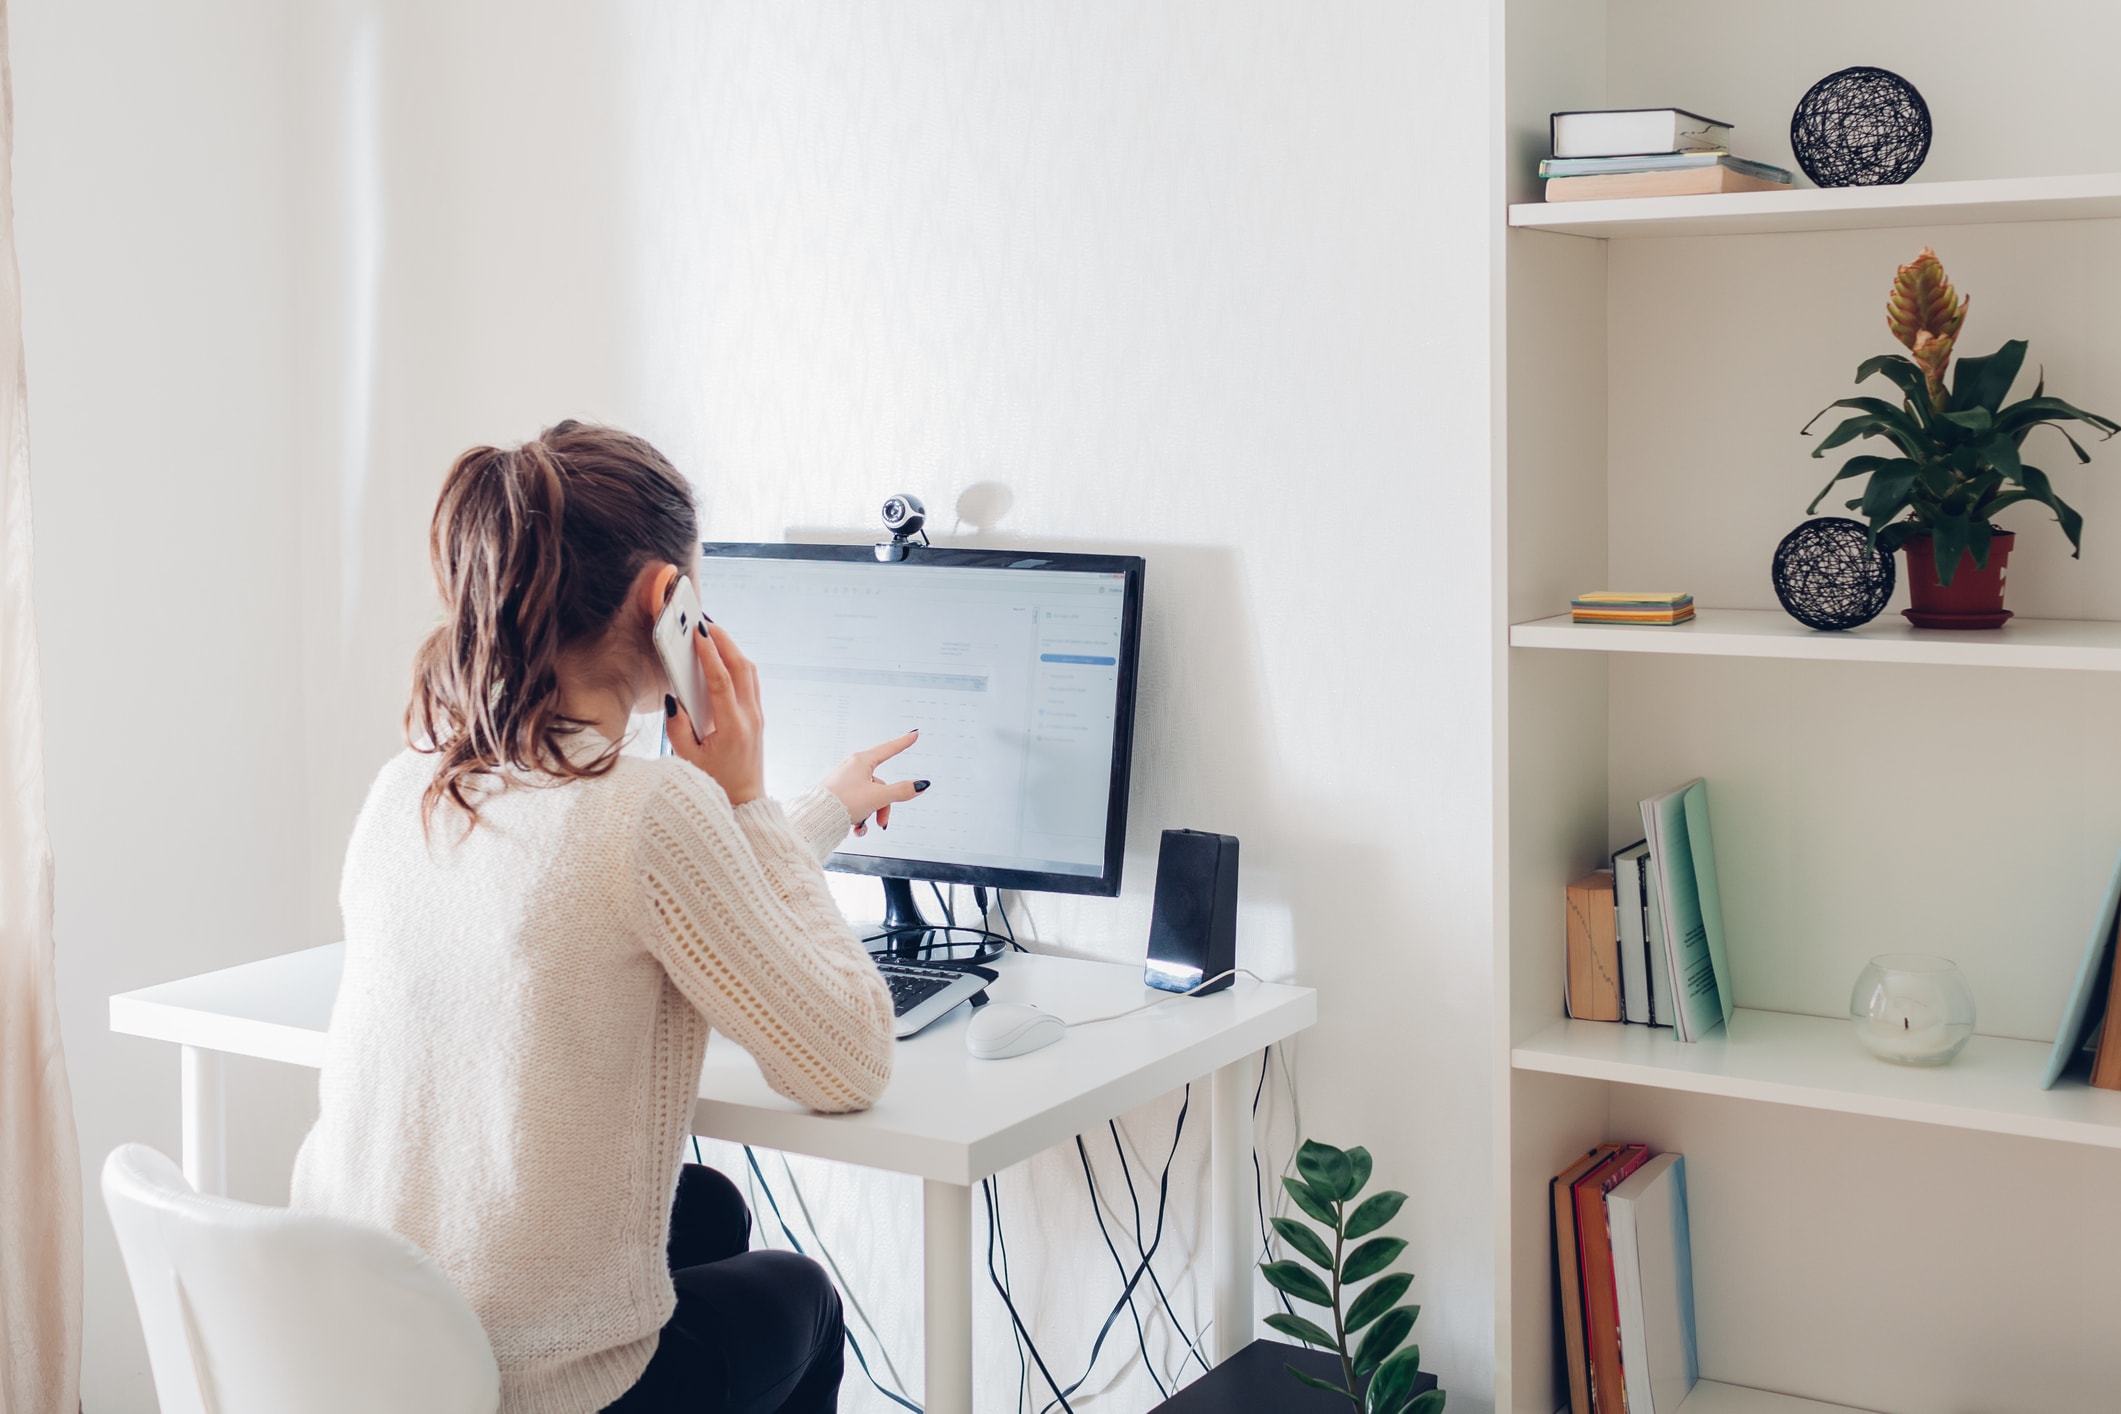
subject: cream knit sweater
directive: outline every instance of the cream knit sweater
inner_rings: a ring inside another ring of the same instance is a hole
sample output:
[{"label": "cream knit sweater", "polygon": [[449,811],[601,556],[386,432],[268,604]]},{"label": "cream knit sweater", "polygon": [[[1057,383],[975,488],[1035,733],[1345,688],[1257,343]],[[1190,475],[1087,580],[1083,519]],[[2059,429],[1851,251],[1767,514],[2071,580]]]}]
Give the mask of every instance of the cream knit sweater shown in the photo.
[{"label": "cream knit sweater", "polygon": [[680,759],[624,758],[601,779],[517,784],[488,795],[468,837],[448,811],[437,811],[431,846],[419,814],[435,758],[408,751],[387,764],[372,787],[350,842],[340,891],[347,953],[322,1070],[320,1116],[295,1161],[293,1204],[379,1224],[413,1239],[451,1277],[484,1322],[502,1373],[502,1414],[592,1414],[637,1381],[675,1304],[664,1251],[674,1186],[711,1026],[753,1054],[774,1090],[813,1109],[844,1112],[873,1104],[891,1074],[893,1015],[887,987],[830,898],[819,863],[849,827],[843,805],[821,789],[783,807],[764,799],[734,808],[711,777]]}]

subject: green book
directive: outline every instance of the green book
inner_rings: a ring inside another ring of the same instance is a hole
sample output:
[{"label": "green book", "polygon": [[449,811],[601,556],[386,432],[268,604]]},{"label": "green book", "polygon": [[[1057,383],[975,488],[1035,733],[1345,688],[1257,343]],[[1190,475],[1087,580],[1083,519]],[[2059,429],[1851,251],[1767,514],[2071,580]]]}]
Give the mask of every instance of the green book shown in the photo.
[{"label": "green book", "polygon": [[1734,1010],[1706,782],[1698,778],[1677,789],[1642,801],[1640,807],[1649,848],[1649,884],[1664,922],[1675,1035],[1682,1042],[1694,1042],[1725,1023]]}]

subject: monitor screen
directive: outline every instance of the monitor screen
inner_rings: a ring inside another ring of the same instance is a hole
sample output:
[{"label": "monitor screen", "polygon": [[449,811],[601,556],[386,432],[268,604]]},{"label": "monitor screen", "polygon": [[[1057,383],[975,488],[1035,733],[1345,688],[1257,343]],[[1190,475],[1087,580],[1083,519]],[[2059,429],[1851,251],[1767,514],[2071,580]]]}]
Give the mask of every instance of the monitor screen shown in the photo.
[{"label": "monitor screen", "polygon": [[1109,896],[1118,890],[1123,849],[1143,566],[1140,558],[909,547],[906,559],[880,562],[871,546],[708,544],[698,587],[702,606],[760,668],[768,791],[783,800],[808,789],[849,752],[919,728],[919,742],[880,770],[883,779],[926,778],[934,783],[916,802],[894,809],[889,829],[848,837],[828,865],[851,873]]}]

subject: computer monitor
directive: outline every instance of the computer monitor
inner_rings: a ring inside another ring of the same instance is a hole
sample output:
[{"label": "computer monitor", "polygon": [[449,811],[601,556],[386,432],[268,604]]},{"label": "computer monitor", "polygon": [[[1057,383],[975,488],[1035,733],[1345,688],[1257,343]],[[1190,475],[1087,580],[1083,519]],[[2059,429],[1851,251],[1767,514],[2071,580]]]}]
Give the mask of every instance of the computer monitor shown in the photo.
[{"label": "computer monitor", "polygon": [[889,828],[846,838],[827,867],[886,880],[886,927],[904,929],[920,920],[908,880],[1109,896],[1121,887],[1144,569],[1140,557],[903,546],[901,559],[881,560],[872,545],[708,543],[704,545],[699,594],[704,612],[728,630],[760,671],[768,792],[784,799],[810,788],[847,753],[920,728],[917,744],[881,769],[884,779],[927,778],[935,784],[914,803],[894,808]]}]

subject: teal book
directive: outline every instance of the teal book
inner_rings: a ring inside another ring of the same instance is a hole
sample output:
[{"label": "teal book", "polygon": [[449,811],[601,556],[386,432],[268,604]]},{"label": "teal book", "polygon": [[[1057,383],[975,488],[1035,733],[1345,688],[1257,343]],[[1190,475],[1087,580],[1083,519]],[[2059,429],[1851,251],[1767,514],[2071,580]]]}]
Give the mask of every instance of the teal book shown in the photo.
[{"label": "teal book", "polygon": [[1675,1036],[1682,1042],[1695,1042],[1728,1021],[1733,1005],[1720,893],[1706,782],[1698,778],[1677,789],[1640,802],[1648,846],[1650,884],[1664,927]]},{"label": "teal book", "polygon": [[1627,1414],[1678,1414],[1699,1378],[1689,1225],[1683,1156],[1666,1152],[1651,1159],[1607,1196],[1606,1205],[1612,1245]]},{"label": "teal book", "polygon": [[2121,860],[2117,860],[2079,970],[2042,1081],[2042,1089],[2051,1089],[2080,1055],[2086,1053],[2104,1015],[2104,991],[2111,977],[2111,957],[2117,934],[2117,916],[2121,916]]}]

